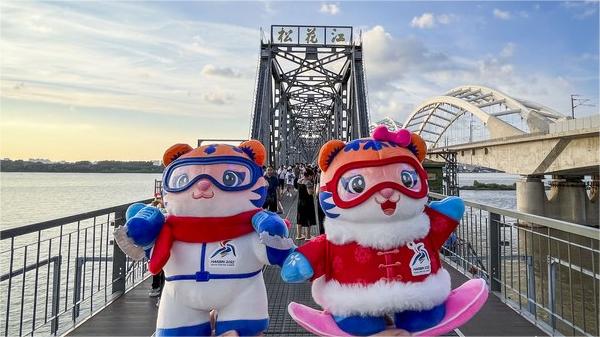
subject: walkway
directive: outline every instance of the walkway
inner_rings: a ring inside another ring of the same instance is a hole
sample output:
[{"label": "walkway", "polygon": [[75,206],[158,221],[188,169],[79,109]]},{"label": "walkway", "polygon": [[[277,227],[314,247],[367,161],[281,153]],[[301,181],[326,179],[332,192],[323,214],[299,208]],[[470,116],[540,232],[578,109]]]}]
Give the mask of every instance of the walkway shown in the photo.
[{"label": "walkway", "polygon": [[[68,336],[150,336],[154,333],[157,310],[154,299],[147,297],[150,286],[149,278],[136,287],[72,331]],[[286,284],[281,281],[278,267],[268,267],[263,271],[269,299],[269,306],[270,324],[266,335],[277,336],[307,336],[311,335],[297,325],[287,313],[287,304],[293,301],[317,307],[311,296],[309,283],[297,284]],[[491,295],[483,309],[475,318],[453,333],[451,336],[483,336],[487,335],[502,336],[534,336],[546,335],[544,333],[500,301],[496,296]],[[283,204],[288,218],[293,221],[296,217],[295,198],[285,198]],[[453,288],[464,282],[467,278],[451,267],[446,266],[452,276]],[[295,235],[295,227],[290,235]]]}]

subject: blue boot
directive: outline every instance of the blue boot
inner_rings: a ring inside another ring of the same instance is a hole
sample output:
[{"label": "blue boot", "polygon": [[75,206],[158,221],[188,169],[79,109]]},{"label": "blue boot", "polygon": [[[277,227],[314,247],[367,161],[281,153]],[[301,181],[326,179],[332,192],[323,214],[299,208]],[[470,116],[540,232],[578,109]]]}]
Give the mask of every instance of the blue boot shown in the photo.
[{"label": "blue boot", "polygon": [[406,330],[412,332],[421,331],[432,327],[441,322],[445,315],[446,311],[445,304],[441,304],[429,310],[421,311],[406,311],[395,313],[394,318],[395,325],[397,328]]},{"label": "blue boot", "polygon": [[226,332],[236,330],[239,336],[255,336],[268,329],[269,319],[257,319],[255,320],[241,320],[219,321],[216,322],[215,333],[218,336]]},{"label": "blue boot", "polygon": [[339,328],[352,335],[359,336],[366,336],[374,334],[385,330],[386,326],[386,321],[384,317],[368,316],[360,316],[333,316],[334,319]]},{"label": "blue boot", "polygon": [[156,337],[184,336],[211,336],[211,326],[209,321],[205,323],[193,326],[187,326],[175,328],[158,328],[155,333]]}]

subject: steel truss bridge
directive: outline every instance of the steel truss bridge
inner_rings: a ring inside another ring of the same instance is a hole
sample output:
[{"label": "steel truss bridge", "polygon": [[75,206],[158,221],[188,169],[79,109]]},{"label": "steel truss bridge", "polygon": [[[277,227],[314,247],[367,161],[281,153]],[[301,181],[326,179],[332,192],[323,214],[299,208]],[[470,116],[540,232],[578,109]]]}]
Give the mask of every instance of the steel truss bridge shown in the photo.
[{"label": "steel truss bridge", "polygon": [[251,137],[261,141],[267,149],[269,164],[275,166],[297,162],[313,162],[322,144],[331,139],[347,140],[369,136],[369,117],[366,98],[367,97],[361,41],[355,42],[351,27],[311,26],[271,26],[270,39],[261,39],[260,53],[253,115],[251,129]]}]

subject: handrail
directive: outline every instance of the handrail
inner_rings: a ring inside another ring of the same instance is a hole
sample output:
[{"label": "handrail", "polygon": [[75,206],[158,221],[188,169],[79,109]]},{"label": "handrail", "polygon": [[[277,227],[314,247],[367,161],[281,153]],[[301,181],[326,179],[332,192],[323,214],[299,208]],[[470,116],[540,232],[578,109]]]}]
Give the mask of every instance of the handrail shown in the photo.
[{"label": "handrail", "polygon": [[[600,229],[496,207],[466,200],[464,214],[453,234],[454,240],[448,240],[442,249],[442,259],[469,277],[481,277],[486,280],[492,293],[550,335],[573,335],[600,336],[600,306],[597,301],[599,289],[597,285],[600,278],[598,272]],[[430,192],[429,197],[434,200],[442,199],[447,196]]]},{"label": "handrail", "polygon": [[[582,236],[593,239],[598,239],[600,236],[600,229],[598,228],[582,225],[565,221],[549,218],[532,214],[500,208],[486,204],[479,203],[467,200],[464,200],[465,205],[502,215],[545,226],[551,228]],[[429,195],[434,198],[439,199],[446,197],[445,195],[437,193],[430,192]]]},{"label": "handrail", "polygon": [[[124,225],[127,208],[133,203],[128,203],[115,206],[0,231],[0,244],[7,249],[0,250],[0,283],[6,291],[0,307],[4,314],[0,322],[0,330],[6,335],[57,335],[77,324],[84,318],[90,316],[135,285],[148,274],[145,262],[136,262],[127,257],[114,242],[112,238],[113,228]],[[137,202],[148,203],[154,199],[146,199]]]},{"label": "handrail", "polygon": [[[106,213],[113,212],[116,210],[126,209],[131,203],[128,203],[92,211],[69,216],[23,226],[7,229],[0,231],[0,239],[6,239],[21,235],[27,234],[60,226],[62,224],[75,222],[106,214]],[[140,203],[149,203],[154,199],[150,198],[150,199],[141,200]]]}]

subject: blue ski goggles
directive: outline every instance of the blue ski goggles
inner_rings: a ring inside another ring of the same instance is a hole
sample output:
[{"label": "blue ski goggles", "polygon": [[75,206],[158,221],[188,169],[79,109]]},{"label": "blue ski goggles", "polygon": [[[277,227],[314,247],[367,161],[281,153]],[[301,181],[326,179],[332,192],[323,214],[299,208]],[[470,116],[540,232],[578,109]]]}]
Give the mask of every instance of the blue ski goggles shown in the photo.
[{"label": "blue ski goggles", "polygon": [[258,180],[263,174],[262,168],[249,159],[235,156],[221,156],[219,157],[185,158],[176,160],[167,167],[163,174],[163,188],[166,192],[175,193],[184,191],[188,189],[201,179],[206,179],[210,181],[221,190],[226,191],[239,191],[246,190],[254,186]]}]

